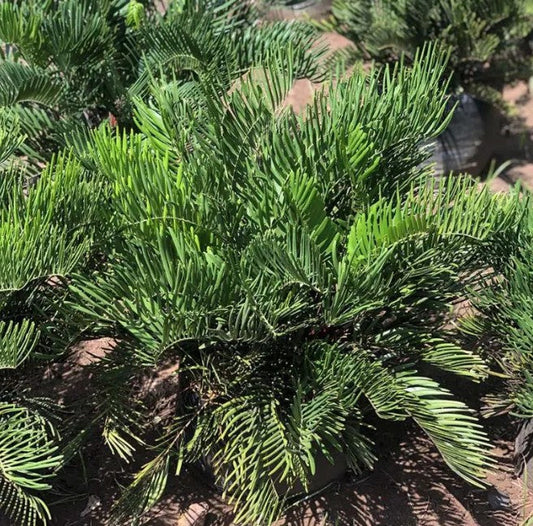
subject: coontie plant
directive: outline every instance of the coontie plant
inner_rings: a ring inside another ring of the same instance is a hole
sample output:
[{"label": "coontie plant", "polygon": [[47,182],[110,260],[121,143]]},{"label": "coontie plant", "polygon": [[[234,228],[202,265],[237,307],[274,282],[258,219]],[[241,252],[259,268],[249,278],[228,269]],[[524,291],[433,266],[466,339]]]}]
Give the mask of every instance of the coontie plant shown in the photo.
[{"label": "coontie plant", "polygon": [[39,305],[46,291],[52,289],[74,269],[86,266],[95,234],[93,227],[79,227],[86,221],[90,224],[95,220],[95,212],[101,213],[99,201],[100,188],[88,181],[80,163],[67,154],[56,158],[43,173],[38,184],[28,193],[23,188],[20,168],[9,163],[7,168],[0,172],[0,472],[0,510],[12,524],[34,524],[46,522],[50,515],[41,493],[51,488],[51,479],[62,464],[63,456],[60,450],[61,438],[61,426],[56,414],[58,400],[55,396],[44,398],[31,390],[31,379],[42,363],[52,360],[61,351],[43,347],[43,334],[46,326],[56,309],[52,306],[44,315]]},{"label": "coontie plant", "polygon": [[251,66],[262,61],[280,46],[292,46],[295,50],[295,65],[299,74],[311,77],[318,74],[319,66],[316,59],[323,53],[319,45],[310,51],[317,32],[304,24],[269,23],[258,24],[256,11],[251,4],[234,0],[189,0],[171,3],[164,13],[157,11],[155,2],[127,0],[69,0],[65,1],[35,0],[26,1],[10,0],[0,4],[0,107],[18,120],[18,125],[27,137],[20,149],[20,155],[36,172],[51,155],[65,144],[65,138],[96,126],[105,119],[129,128],[133,126],[130,98],[145,93],[149,82],[157,78],[194,81],[200,76],[208,74],[216,75],[227,86]]},{"label": "coontie plant", "polygon": [[531,218],[530,214],[526,214],[517,235],[511,258],[506,259],[500,270],[500,279],[487,281],[483,287],[472,291],[474,310],[471,316],[464,320],[463,328],[467,333],[490,342],[488,358],[492,360],[494,369],[503,376],[504,381],[498,384],[498,392],[491,393],[487,398],[486,412],[490,415],[494,414],[509,413],[522,419],[533,419],[533,358],[532,354],[533,330],[532,304],[533,298],[533,271],[531,267],[532,243]]},{"label": "coontie plant", "polygon": [[95,374],[110,383],[78,422],[80,433],[87,433],[87,422],[100,432],[113,453],[124,459],[135,458],[135,450],[142,441],[142,411],[116,378],[130,378],[170,361],[176,368],[178,394],[173,412],[158,423],[159,440],[149,443],[150,458],[116,502],[110,521],[116,525],[141,516],[160,498],[170,475],[206,458],[226,497],[235,505],[236,522],[268,524],[281,514],[293,489],[310,484],[318,458],[344,454],[355,471],[371,467],[375,459],[368,430],[370,413],[391,420],[412,418],[432,439],[451,469],[473,484],[481,484],[490,465],[488,440],[470,409],[421,369],[443,371],[477,382],[486,377],[487,367],[481,356],[462,348],[447,325],[451,305],[482,280],[506,251],[493,249],[513,239],[526,205],[516,197],[494,196],[466,180],[456,179],[436,186],[420,163],[426,157],[419,144],[439,134],[445,125],[444,58],[429,48],[410,68],[402,66],[331,83],[327,98],[321,93],[302,118],[280,106],[292,83],[285,56],[266,65],[259,84],[250,76],[229,92],[217,86],[216,79],[195,84],[174,82],[156,86],[149,101],[135,100],[136,133],[116,132],[105,126],[92,134],[88,142],[77,145],[77,155],[107,190],[113,207],[112,229],[116,234],[105,262],[93,273],[75,272],[69,281],[61,314],[82,329],[81,338],[93,333],[114,338],[118,343],[95,368]]},{"label": "coontie plant", "polygon": [[[448,323],[450,307],[504,261],[528,203],[515,196],[493,196],[467,180],[432,183],[430,169],[422,168],[427,152],[419,147],[439,134],[446,125],[445,57],[429,47],[408,66],[402,65],[331,82],[300,118],[282,104],[305,62],[297,44],[265,48],[254,72],[231,85],[228,75],[209,68],[190,76],[146,74],[131,93],[135,130],[103,124],[89,134],[70,134],[71,150],[53,158],[34,187],[23,188],[24,165],[12,160],[25,137],[17,135],[22,117],[6,118],[1,154],[0,276],[1,280],[0,507],[15,525],[47,521],[46,493],[63,465],[95,439],[126,466],[150,455],[140,471],[133,470],[107,521],[112,524],[138,523],[162,495],[169,477],[204,459],[236,511],[236,522],[268,524],[282,513],[293,490],[310,485],[319,458],[345,455],[354,471],[371,467],[375,459],[369,429],[372,414],[384,419],[413,419],[432,439],[451,469],[473,484],[481,484],[490,465],[488,440],[471,411],[428,373],[443,370],[466,380],[481,381],[488,370],[482,356],[461,348]],[[94,335],[110,337],[116,345],[89,366],[93,380],[70,407],[53,391],[44,402],[27,378],[42,364],[63,361],[68,344]],[[155,417],[143,403],[136,381],[171,362],[176,379],[171,409]]]}]

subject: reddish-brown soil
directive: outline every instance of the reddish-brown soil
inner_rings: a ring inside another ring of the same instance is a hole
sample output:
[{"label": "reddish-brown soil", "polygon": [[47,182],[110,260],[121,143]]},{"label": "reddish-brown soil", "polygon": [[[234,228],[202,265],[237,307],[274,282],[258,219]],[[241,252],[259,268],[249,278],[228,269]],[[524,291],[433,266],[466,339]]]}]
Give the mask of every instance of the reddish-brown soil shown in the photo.
[{"label": "reddish-brown soil", "polygon": [[[523,481],[514,477],[511,460],[512,452],[510,442],[500,441],[494,451],[499,468],[489,475],[488,482],[493,486],[487,491],[467,485],[447,468],[430,442],[422,433],[410,428],[390,451],[380,451],[381,459],[373,472],[356,477],[349,477],[328,487],[323,493],[292,508],[276,526],[521,526],[533,512],[533,493],[527,490]],[[172,480],[162,501],[142,520],[142,524],[154,526],[232,526],[231,510],[200,476],[190,474],[180,481]],[[111,501],[106,482],[100,487],[95,480],[91,490],[72,503],[56,507],[56,518],[54,525],[103,526]],[[505,504],[509,502],[500,509],[492,509],[498,498]]]},{"label": "reddish-brown soil", "polygon": [[[515,432],[509,421],[501,418],[492,424],[489,432],[496,444],[494,451],[497,467],[488,477],[489,490],[482,490],[467,484],[451,472],[427,437],[415,425],[381,424],[375,434],[378,462],[373,471],[356,476],[346,476],[344,480],[332,484],[322,493],[295,505],[275,526],[521,526],[526,518],[533,514],[533,494],[526,489],[526,481],[514,476],[512,442]],[[95,436],[88,444],[82,455],[64,469],[47,500],[52,503],[53,526],[105,526],[110,509],[120,492],[119,487],[130,480],[127,474],[135,471],[151,457],[139,451],[141,458],[135,466],[129,466],[112,457],[99,436]],[[191,469],[180,479],[171,477],[164,497],[159,504],[142,519],[141,524],[156,526],[232,526],[231,508],[225,504],[215,490],[200,472]],[[71,404],[87,394],[92,382],[91,369],[103,359],[115,344],[112,340],[100,338],[76,347],[63,363],[53,367],[42,381],[42,393],[64,389],[63,400]],[[179,387],[176,381],[177,363],[168,363],[140,380],[137,390],[141,398],[147,399],[155,417],[165,418],[171,414]],[[505,505],[500,509],[492,509],[499,499]],[[10,525],[0,519],[0,526]]]},{"label": "reddish-brown soil", "polygon": [[[500,468],[489,475],[488,482],[493,486],[488,490],[481,490],[466,484],[447,468],[430,442],[424,435],[411,428],[390,451],[382,451],[381,459],[373,472],[357,477],[348,477],[343,481],[332,485],[320,495],[301,503],[288,511],[284,519],[274,526],[520,526],[533,512],[533,494],[526,489],[523,481],[514,477],[510,458],[512,454],[509,442],[501,441],[493,452]],[[200,526],[215,525],[228,526],[232,524],[229,509],[213,494],[200,491],[189,501],[168,495],[160,504],[154,514],[146,523],[155,526]],[[498,499],[505,501],[508,496],[509,504],[498,510],[492,509]]]},{"label": "reddish-brown soil", "polygon": [[523,81],[504,88],[503,96],[511,116],[508,123],[501,132],[499,144],[496,145],[496,159],[501,162],[509,161],[511,164],[495,182],[500,190],[519,181],[526,186],[533,189],[533,99],[530,94],[528,84]]}]

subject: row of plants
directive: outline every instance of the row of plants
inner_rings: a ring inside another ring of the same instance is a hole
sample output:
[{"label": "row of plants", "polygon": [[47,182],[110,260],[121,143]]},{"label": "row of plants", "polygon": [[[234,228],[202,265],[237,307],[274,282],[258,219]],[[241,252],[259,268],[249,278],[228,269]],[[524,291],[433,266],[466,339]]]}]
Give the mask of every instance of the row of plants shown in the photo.
[{"label": "row of plants", "polygon": [[[235,1],[189,0],[172,3],[163,15],[148,2],[101,0],[95,2],[10,1],[0,5],[0,39],[4,42],[0,67],[0,479],[0,509],[12,524],[46,524],[55,481],[96,443],[121,463],[123,488],[106,521],[110,524],[138,523],[162,496],[170,478],[181,476],[190,465],[206,464],[235,510],[235,523],[268,525],[287,509],[295,492],[310,488],[321,457],[332,462],[341,453],[355,472],[371,469],[375,461],[371,428],[380,420],[412,420],[429,436],[450,468],[471,484],[482,486],[491,467],[490,441],[474,411],[461,401],[461,390],[470,382],[484,382],[494,371],[506,373],[506,410],[531,415],[531,357],[527,342],[533,322],[523,314],[530,302],[531,203],[527,191],[495,196],[466,176],[437,180],[426,163],[432,142],[447,126],[449,52],[431,44],[390,66],[340,76],[341,66],[317,45],[318,31],[307,24],[257,22],[258,6]],[[76,343],[105,336],[115,344],[86,366],[91,379],[75,397],[66,397],[61,382],[44,393],[40,381],[51,366],[68,362]],[[175,378],[171,410],[159,415],[139,387],[145,376],[171,363]],[[319,78],[326,85],[303,115],[296,115],[283,104],[296,78]],[[478,315],[455,326],[454,305],[468,299],[475,302]],[[473,334],[489,335],[497,344],[465,346]],[[442,385],[443,375],[456,376],[455,393]]]}]

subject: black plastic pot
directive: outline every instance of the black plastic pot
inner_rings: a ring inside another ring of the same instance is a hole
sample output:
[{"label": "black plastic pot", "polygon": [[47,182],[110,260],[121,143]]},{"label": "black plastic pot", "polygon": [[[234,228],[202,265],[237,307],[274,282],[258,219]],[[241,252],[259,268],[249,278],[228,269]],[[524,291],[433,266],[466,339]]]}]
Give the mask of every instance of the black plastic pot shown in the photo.
[{"label": "black plastic pot", "polygon": [[429,162],[435,164],[437,174],[441,175],[453,172],[467,172],[478,176],[492,159],[501,124],[501,119],[499,111],[491,105],[468,95],[464,94],[451,99],[449,105],[451,110],[456,103],[457,105],[454,115],[448,127],[435,142],[433,152]]},{"label": "black plastic pot", "polygon": [[517,475],[527,482],[529,488],[533,489],[533,419],[529,419],[521,423],[515,442],[515,446],[514,457]]},{"label": "black plastic pot", "polygon": [[340,480],[344,477],[348,469],[348,464],[346,456],[342,453],[337,452],[332,455],[333,459],[333,465],[323,454],[319,454],[315,460],[315,475],[311,478],[307,493],[301,483],[290,489],[280,483],[276,488],[279,495],[288,494],[289,497],[294,497],[306,494],[315,494],[332,483]]},{"label": "black plastic pot", "polygon": [[280,2],[269,9],[267,16],[270,19],[305,19],[309,18],[318,20],[327,17],[331,11],[332,0],[288,0],[284,2]]},{"label": "black plastic pot", "polygon": [[[319,454],[315,459],[315,473],[309,482],[307,490],[300,484],[290,488],[283,483],[276,484],[276,490],[279,495],[285,495],[292,499],[302,496],[319,493],[323,489],[329,486],[331,483],[342,480],[346,474],[349,466],[346,455],[335,451],[332,455],[333,464],[328,460],[325,455]],[[198,467],[201,469],[211,485],[217,489],[217,491],[222,492],[223,488],[216,484],[213,470],[211,457],[205,456]]]}]

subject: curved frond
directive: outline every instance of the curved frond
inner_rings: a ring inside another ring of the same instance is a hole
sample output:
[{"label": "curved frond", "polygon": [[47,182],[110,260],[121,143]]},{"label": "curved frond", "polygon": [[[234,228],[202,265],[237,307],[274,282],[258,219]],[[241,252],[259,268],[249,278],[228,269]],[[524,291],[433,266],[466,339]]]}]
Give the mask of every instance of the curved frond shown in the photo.
[{"label": "curved frond", "polygon": [[50,437],[47,424],[42,419],[23,408],[12,404],[0,402],[0,508],[15,524],[34,525],[40,522],[46,522],[49,517],[48,509],[44,503],[34,492],[48,490],[50,486],[47,481],[53,472],[61,463],[61,456],[57,455],[57,446]]},{"label": "curved frond", "polygon": [[484,487],[487,470],[491,469],[494,463],[490,458],[491,443],[478,421],[472,413],[462,402],[452,399],[451,394],[430,379],[412,375],[398,375],[397,382],[405,388],[407,396],[406,403],[406,408],[420,427],[424,430],[434,443],[449,467],[463,478],[474,485]]},{"label": "curved frond", "polygon": [[36,345],[39,338],[39,332],[35,324],[27,319],[19,323],[0,321],[0,369],[15,369],[26,359]]},{"label": "curved frond", "polygon": [[48,72],[37,67],[30,66],[15,62],[4,61],[0,63],[0,106],[10,106],[22,102],[34,102],[49,106],[54,106],[58,101],[61,95],[61,84],[53,79]]}]

